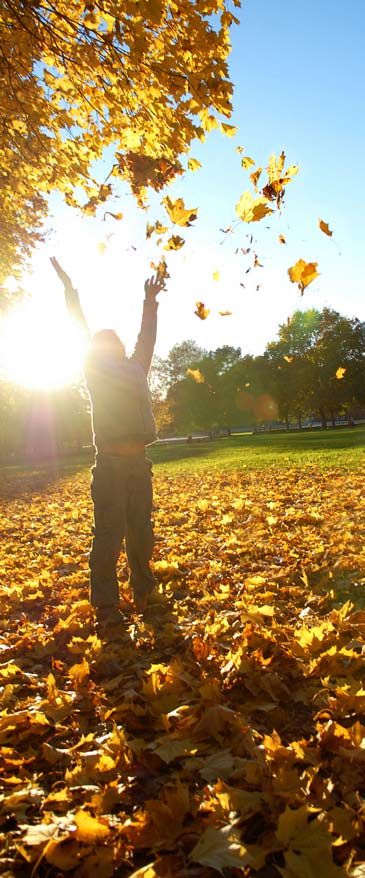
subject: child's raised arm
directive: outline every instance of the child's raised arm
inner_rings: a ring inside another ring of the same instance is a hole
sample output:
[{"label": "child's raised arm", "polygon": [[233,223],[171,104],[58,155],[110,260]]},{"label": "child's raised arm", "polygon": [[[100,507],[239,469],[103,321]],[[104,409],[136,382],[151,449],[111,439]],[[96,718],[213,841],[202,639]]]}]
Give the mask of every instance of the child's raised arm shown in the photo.
[{"label": "child's raised arm", "polygon": [[90,340],[91,334],[86,319],[81,306],[78,291],[74,289],[70,278],[60,265],[56,257],[50,257],[50,260],[53,267],[64,286],[65,299],[67,310],[71,318],[79,325],[87,339]]}]

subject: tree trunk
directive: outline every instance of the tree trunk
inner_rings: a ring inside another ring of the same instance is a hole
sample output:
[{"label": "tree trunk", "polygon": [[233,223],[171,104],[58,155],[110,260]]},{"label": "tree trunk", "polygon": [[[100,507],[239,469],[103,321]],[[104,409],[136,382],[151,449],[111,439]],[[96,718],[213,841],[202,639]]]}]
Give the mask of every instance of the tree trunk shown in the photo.
[{"label": "tree trunk", "polygon": [[320,408],[319,411],[321,422],[321,429],[327,429],[327,420],[325,412],[323,408]]}]

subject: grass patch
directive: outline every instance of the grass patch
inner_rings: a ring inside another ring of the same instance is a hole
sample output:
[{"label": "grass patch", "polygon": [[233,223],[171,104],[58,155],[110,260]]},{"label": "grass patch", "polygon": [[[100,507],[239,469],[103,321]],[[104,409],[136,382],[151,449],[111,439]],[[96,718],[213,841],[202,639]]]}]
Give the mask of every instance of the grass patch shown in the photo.
[{"label": "grass patch", "polygon": [[273,465],[280,468],[293,467],[314,467],[321,469],[339,468],[353,470],[364,464],[365,427],[361,427],[297,433],[241,434],[217,440],[188,444],[164,445],[149,448],[148,454],[157,468],[166,468],[170,471],[191,471],[211,468],[221,470],[264,469]]}]

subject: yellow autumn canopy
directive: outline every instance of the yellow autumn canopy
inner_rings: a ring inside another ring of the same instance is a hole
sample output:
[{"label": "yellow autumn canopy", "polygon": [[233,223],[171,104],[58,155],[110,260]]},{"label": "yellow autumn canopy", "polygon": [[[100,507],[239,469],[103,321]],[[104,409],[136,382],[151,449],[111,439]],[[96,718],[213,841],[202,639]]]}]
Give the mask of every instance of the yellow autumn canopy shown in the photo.
[{"label": "yellow autumn canopy", "polygon": [[[181,155],[188,152],[192,141],[197,138],[203,141],[206,130],[219,125],[217,116],[230,117],[232,90],[227,64],[230,49],[229,28],[237,19],[229,9],[227,0],[204,0],[198,4],[190,0],[103,0],[102,4],[80,0],[58,0],[56,5],[40,0],[19,6],[7,0],[0,0],[0,36],[3,60],[0,66],[0,95],[3,121],[0,140],[1,191],[0,202],[2,257],[0,268],[0,280],[20,265],[38,239],[42,222],[47,214],[47,195],[54,189],[62,191],[68,204],[77,206],[80,198],[83,209],[91,215],[110,195],[114,177],[126,179],[140,204],[148,187],[158,190],[182,171]],[[92,179],[93,162],[104,156],[108,146],[109,165],[103,184]],[[229,125],[220,129],[232,133]]]}]

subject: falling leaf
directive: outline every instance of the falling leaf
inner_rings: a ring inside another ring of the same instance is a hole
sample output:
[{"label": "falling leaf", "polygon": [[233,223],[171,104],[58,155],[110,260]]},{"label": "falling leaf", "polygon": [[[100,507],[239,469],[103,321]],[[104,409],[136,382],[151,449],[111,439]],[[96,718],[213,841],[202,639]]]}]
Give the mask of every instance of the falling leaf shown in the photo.
[{"label": "falling leaf", "polygon": [[206,309],[204,303],[200,301],[196,301],[196,309],[198,309],[193,312],[202,320],[205,320],[208,316],[210,313],[210,309]]},{"label": "falling leaf", "polygon": [[330,237],[333,235],[333,231],[330,230],[328,224],[324,221],[321,219],[319,219],[318,222],[319,227],[321,231],[325,234]]},{"label": "falling leaf", "polygon": [[213,275],[212,274],[214,280],[219,281],[220,277],[220,274],[218,270],[214,272]]},{"label": "falling leaf", "polygon": [[146,238],[148,239],[155,233],[161,235],[167,232],[168,231],[168,227],[163,225],[158,219],[154,224],[151,224],[147,223],[146,232]]},{"label": "falling leaf", "polygon": [[263,264],[260,262],[258,257],[257,254],[254,254],[254,268],[259,267],[263,267]]},{"label": "falling leaf", "polygon": [[269,205],[267,198],[260,196],[257,199],[253,200],[250,193],[247,189],[240,198],[235,208],[236,212],[240,219],[248,223],[259,221],[269,214],[273,212]]},{"label": "falling leaf", "polygon": [[339,380],[343,379],[345,375],[347,370],[346,367],[338,367],[336,371],[336,378]]},{"label": "falling leaf", "polygon": [[284,354],[283,358],[287,363],[291,364],[293,362],[294,358],[293,356],[285,355]]},{"label": "falling leaf", "polygon": [[186,372],[186,374],[190,377],[197,383],[205,383],[205,379],[200,370],[198,369],[193,370],[195,369],[188,368]]},{"label": "falling leaf", "polygon": [[188,161],[188,169],[192,171],[195,171],[202,167],[202,166],[201,162],[196,159],[192,158],[191,157]]},{"label": "falling leaf", "polygon": [[185,241],[181,236],[177,235],[172,235],[168,240],[166,245],[164,247],[165,250],[175,250],[175,251],[180,249],[184,246],[185,242]]},{"label": "falling leaf", "polygon": [[162,201],[172,222],[183,227],[189,226],[197,219],[197,208],[190,209],[186,209],[182,197],[172,201],[168,195]]},{"label": "falling leaf", "polygon": [[116,213],[114,213],[110,211],[106,211],[103,218],[105,222],[106,215],[107,216],[109,216],[118,221],[119,221],[123,218],[123,214],[122,212]]},{"label": "falling leaf", "polygon": [[288,269],[288,274],[292,283],[297,283],[302,295],[305,288],[319,276],[319,272],[317,270],[318,262],[310,263],[306,263],[304,259],[299,259],[296,264]]},{"label": "falling leaf", "polygon": [[262,172],[262,167],[258,167],[257,169],[250,174],[250,179],[256,191],[258,191],[258,187],[257,185]]},{"label": "falling leaf", "polygon": [[151,262],[150,265],[152,269],[156,272],[159,279],[163,280],[167,280],[170,276],[168,272],[167,265],[164,257],[162,257],[158,263]]},{"label": "falling leaf", "polygon": [[241,161],[241,164],[244,169],[247,169],[255,165],[255,160],[248,156],[244,156]]},{"label": "falling leaf", "polygon": [[286,240],[283,234],[279,234],[278,239],[281,244],[286,244]]},{"label": "falling leaf", "polygon": [[220,127],[222,132],[229,137],[231,137],[235,136],[238,132],[238,128],[235,126],[230,125],[226,123],[221,123]]},{"label": "falling leaf", "polygon": [[107,244],[104,242],[100,242],[96,244],[96,248],[101,255],[103,255],[105,252],[107,248]]},{"label": "falling leaf", "polygon": [[233,313],[231,311],[227,310],[223,311],[219,311],[219,315],[222,316],[229,316]]}]

